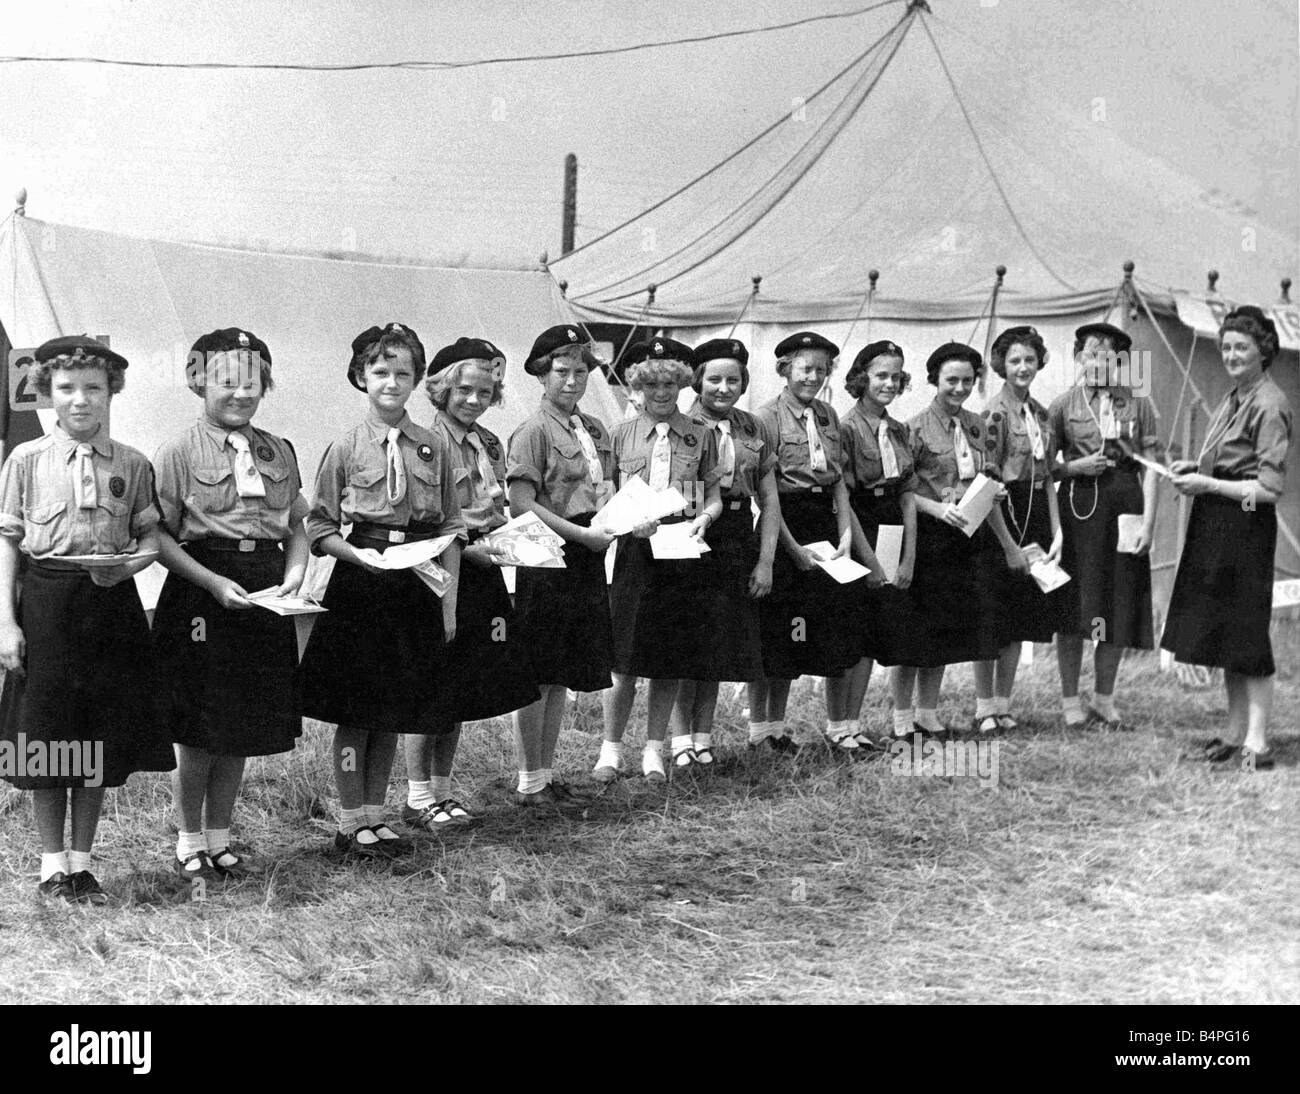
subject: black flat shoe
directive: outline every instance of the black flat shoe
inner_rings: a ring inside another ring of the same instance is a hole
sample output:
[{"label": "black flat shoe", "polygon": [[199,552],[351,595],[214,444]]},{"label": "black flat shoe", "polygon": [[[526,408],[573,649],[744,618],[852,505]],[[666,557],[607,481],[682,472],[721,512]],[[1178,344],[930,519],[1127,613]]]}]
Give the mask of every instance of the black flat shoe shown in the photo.
[{"label": "black flat shoe", "polygon": [[[229,846],[217,851],[208,853],[213,868],[220,877],[224,878],[233,879],[246,876],[248,872],[248,864],[243,856],[236,854]],[[232,859],[234,861],[222,864],[222,858]]]},{"label": "black flat shoe", "polygon": [[411,852],[415,848],[410,840],[400,836],[396,833],[385,822],[371,826],[371,831],[381,838],[379,844],[384,853],[392,857],[397,857]]},{"label": "black flat shoe", "polygon": [[758,742],[750,743],[747,747],[752,751],[761,751],[765,745],[772,751],[784,755],[796,755],[801,747],[790,737],[785,735],[778,737],[769,736]]},{"label": "black flat shoe", "polygon": [[84,870],[73,873],[68,880],[72,895],[71,899],[75,902],[101,906],[108,903],[108,896],[104,892],[95,878],[89,871]]},{"label": "black flat shoe", "polygon": [[524,809],[548,809],[554,812],[569,814],[575,814],[585,808],[585,804],[574,796],[567,798],[562,797],[553,784],[546,784],[541,790],[530,793],[515,791],[512,799],[515,806]]},{"label": "black flat shoe", "polygon": [[178,877],[184,880],[190,880],[196,878],[202,878],[206,881],[214,880],[221,876],[208,853],[204,850],[189,855],[184,860],[173,856],[173,868]]},{"label": "black flat shoe", "polygon": [[74,899],[71,884],[66,874],[61,871],[56,873],[46,880],[37,885],[38,895],[43,901],[52,902],[60,900],[70,902]]},{"label": "black flat shoe", "polygon": [[368,828],[364,827],[351,834],[336,832],[334,839],[334,849],[348,856],[377,860],[394,857],[381,846],[382,841],[367,843],[360,842],[358,837],[362,831],[372,831]]},{"label": "black flat shoe", "polygon": [[1215,764],[1223,763],[1238,757],[1240,751],[1239,746],[1232,745],[1219,741],[1212,747],[1207,746],[1203,758],[1208,762]]}]

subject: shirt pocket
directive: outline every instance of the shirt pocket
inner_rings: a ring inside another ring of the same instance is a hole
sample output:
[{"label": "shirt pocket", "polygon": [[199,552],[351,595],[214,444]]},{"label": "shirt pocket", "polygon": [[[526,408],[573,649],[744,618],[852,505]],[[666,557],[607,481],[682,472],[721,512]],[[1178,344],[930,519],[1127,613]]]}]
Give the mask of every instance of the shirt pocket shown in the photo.
[{"label": "shirt pocket", "polygon": [[631,456],[618,459],[619,478],[620,484],[624,484],[634,477],[649,478],[643,474],[647,464],[646,456]]},{"label": "shirt pocket", "polygon": [[258,468],[264,482],[266,506],[276,510],[288,510],[292,503],[289,469],[287,465],[269,465]]},{"label": "shirt pocket", "polygon": [[207,468],[199,467],[192,469],[193,493],[185,502],[192,509],[207,513],[220,513],[233,509],[237,500],[237,496],[232,469],[228,466]]},{"label": "shirt pocket", "polygon": [[475,500],[475,496],[472,478],[472,472],[467,468],[453,468],[453,476],[457,489],[459,503],[463,509],[471,507]]},{"label": "shirt pocket", "polygon": [[131,531],[131,507],[126,501],[113,498],[106,498],[99,501],[96,514],[96,551],[100,553],[118,553],[126,550],[133,538]]},{"label": "shirt pocket", "polygon": [[677,485],[679,489],[684,488],[686,484],[700,482],[700,451],[698,446],[693,448],[684,447],[673,452],[671,457],[670,474],[670,483]]},{"label": "shirt pocket", "polygon": [[1066,426],[1068,434],[1067,440],[1072,442],[1074,446],[1083,452],[1089,454],[1101,448],[1101,434],[1097,422],[1093,420],[1092,416],[1086,413],[1080,414],[1071,414],[1066,421]]},{"label": "shirt pocket", "polygon": [[68,522],[66,515],[68,504],[66,500],[24,508],[24,545],[28,553],[34,556],[47,555],[54,552],[67,540]]},{"label": "shirt pocket", "polygon": [[387,470],[386,466],[375,467],[362,465],[349,470],[343,501],[343,508],[350,513],[367,514],[383,513],[388,507],[386,479]]},{"label": "shirt pocket", "polygon": [[783,469],[789,470],[799,467],[810,467],[809,445],[806,435],[783,434],[780,438],[779,445],[779,466]]},{"label": "shirt pocket", "polygon": [[434,464],[421,461],[408,468],[408,497],[412,510],[413,519],[425,522],[439,523],[443,518],[443,507],[441,467]]},{"label": "shirt pocket", "polygon": [[553,443],[553,458],[555,469],[555,476],[558,480],[568,483],[576,483],[587,476],[587,462],[582,452],[581,446],[577,440]]}]

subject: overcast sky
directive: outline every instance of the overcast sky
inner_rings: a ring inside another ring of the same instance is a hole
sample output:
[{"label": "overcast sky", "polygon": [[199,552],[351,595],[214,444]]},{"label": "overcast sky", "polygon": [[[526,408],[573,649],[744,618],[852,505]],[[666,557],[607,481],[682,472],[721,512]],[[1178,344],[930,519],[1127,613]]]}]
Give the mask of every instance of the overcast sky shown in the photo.
[{"label": "overcast sky", "polygon": [[[425,72],[300,73],[144,70],[93,65],[0,64],[0,200],[25,185],[30,216],[147,236],[293,249],[342,250],[440,260],[532,262],[543,249],[558,253],[563,157],[571,150],[580,158],[579,242],[621,221],[726,154],[845,64],[902,13],[898,4],[882,11],[788,30],[618,56]],[[1165,160],[1294,237],[1300,234],[1300,74],[1296,0],[1179,0],[930,0],[934,16],[965,49],[955,63],[1009,64],[1039,87],[1045,100],[1085,114],[1104,95],[1108,121],[1126,141]],[[471,59],[605,47],[751,27],[865,7],[868,0],[775,0],[503,2],[347,2],[343,0],[59,3],[3,0],[4,55],[82,55],[136,60],[328,63]]]}]

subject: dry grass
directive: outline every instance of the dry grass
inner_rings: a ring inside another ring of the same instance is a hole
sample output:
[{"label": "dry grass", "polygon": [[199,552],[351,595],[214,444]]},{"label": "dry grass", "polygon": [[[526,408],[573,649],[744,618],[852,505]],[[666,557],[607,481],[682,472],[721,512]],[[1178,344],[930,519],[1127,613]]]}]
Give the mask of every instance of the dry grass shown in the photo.
[{"label": "dry grass", "polygon": [[[523,817],[508,802],[513,764],[505,722],[478,725],[467,732],[458,777],[486,818],[473,830],[422,839],[419,852],[394,867],[344,864],[325,851],[332,830],[327,728],[313,724],[293,755],[253,762],[237,814],[237,835],[265,856],[263,873],[196,903],[170,873],[169,791],[164,777],[137,777],[107,800],[95,867],[114,901],[109,909],[44,908],[35,901],[36,849],[27,797],[0,788],[0,988],[6,1000],[29,1002],[1201,1002],[1300,1001],[1296,890],[1300,875],[1300,741],[1295,724],[1298,633],[1290,623],[1278,636],[1279,684],[1275,740],[1282,766],[1253,776],[1213,770],[1193,758],[1196,742],[1218,730],[1222,693],[1187,691],[1146,656],[1125,665],[1126,711],[1144,730],[1133,735],[1066,733],[1055,725],[1055,668],[1045,650],[1023,680],[1020,705],[1032,725],[1002,744],[998,788],[982,790],[975,779],[892,778],[888,762],[846,764],[813,747],[793,762],[745,755],[737,706],[723,703],[719,770],[657,794],[631,779],[616,784],[580,819]],[[594,756],[599,704],[585,696],[561,742],[561,770],[586,773]],[[971,709],[970,669],[953,671],[947,712],[953,721]],[[791,699],[795,725],[811,734],[818,704],[809,680]],[[886,725],[885,693],[879,678],[868,695],[867,725]]]}]

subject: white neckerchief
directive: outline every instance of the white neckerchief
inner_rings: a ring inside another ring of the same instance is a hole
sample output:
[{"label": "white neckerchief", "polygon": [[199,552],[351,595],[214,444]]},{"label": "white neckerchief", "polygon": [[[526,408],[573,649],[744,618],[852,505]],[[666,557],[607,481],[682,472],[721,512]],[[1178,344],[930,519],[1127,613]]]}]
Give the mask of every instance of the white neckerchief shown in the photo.
[{"label": "white neckerchief", "polygon": [[802,413],[809,445],[810,461],[810,466],[813,471],[824,471],[828,468],[825,453],[817,427],[815,415],[812,406],[805,406]]},{"label": "white neckerchief", "polygon": [[590,481],[593,486],[598,486],[603,480],[603,469],[598,452],[581,416],[576,412],[570,415],[569,422],[575,434],[587,462]]},{"label": "white neckerchief", "polygon": [[475,452],[476,460],[476,493],[484,495],[492,501],[503,496],[504,491],[497,479],[495,471],[478,434],[472,428],[466,431],[466,438]]},{"label": "white neckerchief", "polygon": [[968,481],[976,477],[977,471],[974,457],[959,417],[952,418],[954,450],[956,458],[959,478],[964,481]]},{"label": "white neckerchief", "polygon": [[397,427],[393,427],[388,430],[385,441],[387,470],[386,480],[388,501],[395,506],[406,497],[406,469],[400,452],[399,441],[401,430]]},{"label": "white neckerchief", "polygon": [[227,436],[226,441],[235,451],[235,484],[238,496],[242,498],[266,498],[265,484],[254,462],[247,437],[241,433],[231,431]]},{"label": "white neckerchief", "polygon": [[721,488],[725,489],[733,486],[735,474],[736,454],[734,441],[731,431],[732,422],[728,419],[719,419],[714,424],[719,432],[719,450],[720,466],[723,473],[720,483]]},{"label": "white neckerchief", "polygon": [[877,442],[880,454],[883,478],[890,480],[897,478],[900,473],[896,452],[889,434],[887,417],[883,413],[877,431]]},{"label": "white neckerchief", "polygon": [[76,461],[74,476],[75,495],[78,509],[97,509],[97,491],[93,461],[93,445],[87,442],[78,442],[75,447]]},{"label": "white neckerchief", "polygon": [[669,425],[665,420],[655,423],[656,438],[652,451],[650,462],[649,484],[653,490],[662,490],[668,487],[671,477],[671,448],[669,438]]},{"label": "white neckerchief", "polygon": [[1027,431],[1030,438],[1033,457],[1037,460],[1045,459],[1045,447],[1042,432],[1036,416],[1031,409],[1027,399],[1021,406],[1021,414],[1025,421]]}]

